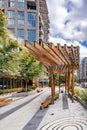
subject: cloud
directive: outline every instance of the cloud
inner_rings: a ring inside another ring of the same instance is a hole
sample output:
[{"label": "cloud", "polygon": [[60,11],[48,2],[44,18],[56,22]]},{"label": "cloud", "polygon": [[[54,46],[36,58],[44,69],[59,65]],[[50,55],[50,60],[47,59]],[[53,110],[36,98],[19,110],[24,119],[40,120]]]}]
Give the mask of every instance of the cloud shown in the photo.
[{"label": "cloud", "polygon": [[65,43],[69,44],[74,43],[72,44],[77,45],[77,42],[80,47],[81,47],[80,52],[81,58],[86,57],[87,53],[87,49],[86,47],[87,45],[85,44],[80,44],[83,43],[85,41],[87,41],[87,0],[50,0],[52,1],[48,0],[47,1],[48,9],[49,13],[50,23],[50,39],[48,40],[52,41],[51,40],[56,43],[56,42],[60,43],[59,42],[63,44],[64,43],[65,45]]},{"label": "cloud", "polygon": [[77,41],[72,42],[72,41],[69,40],[67,41],[61,38],[57,38],[55,37],[49,36],[49,42],[53,42],[56,46],[59,42],[62,46],[65,44],[67,44],[67,46],[71,46],[71,45],[75,46],[79,46],[80,48],[80,56],[81,60],[85,57],[87,56],[87,48],[85,46],[81,45],[81,43]]}]

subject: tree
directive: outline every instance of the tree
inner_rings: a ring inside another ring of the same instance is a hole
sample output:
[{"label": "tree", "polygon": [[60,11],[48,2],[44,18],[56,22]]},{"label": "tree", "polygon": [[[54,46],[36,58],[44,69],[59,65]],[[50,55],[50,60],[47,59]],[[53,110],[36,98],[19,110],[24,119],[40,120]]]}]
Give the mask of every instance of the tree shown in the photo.
[{"label": "tree", "polygon": [[22,56],[20,64],[21,69],[20,73],[22,77],[26,80],[26,90],[27,88],[27,81],[31,80],[36,77],[40,76],[40,75],[43,71],[44,69],[42,65],[38,62],[37,62],[33,56],[31,55],[27,49],[22,49]]},{"label": "tree", "polygon": [[18,50],[17,52],[18,48],[18,44],[17,40],[14,40],[10,38],[10,35],[6,27],[6,17],[5,17],[3,12],[0,10],[0,74],[6,74],[6,73],[10,74],[15,73],[16,70],[17,72],[17,67],[19,67],[15,64],[18,63],[15,61],[17,61],[15,57],[17,57]]},{"label": "tree", "polygon": [[4,40],[7,36],[7,32],[6,23],[7,19],[1,9],[0,11],[0,37],[4,38]]}]

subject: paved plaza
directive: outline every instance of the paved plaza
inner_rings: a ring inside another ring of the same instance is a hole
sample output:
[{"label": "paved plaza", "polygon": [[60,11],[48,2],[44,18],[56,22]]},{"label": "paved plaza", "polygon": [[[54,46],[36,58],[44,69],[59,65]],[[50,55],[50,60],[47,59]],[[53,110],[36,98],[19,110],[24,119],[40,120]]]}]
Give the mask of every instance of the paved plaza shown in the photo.
[{"label": "paved plaza", "polygon": [[43,101],[48,98],[51,92],[50,88],[47,87],[42,89],[44,90],[39,93],[36,92],[28,93],[28,96],[21,96],[23,95],[17,96],[13,96],[13,102],[6,105],[2,107],[0,107],[0,130],[87,130],[87,110],[76,101],[73,104],[71,100],[72,99],[66,98],[68,97],[64,94],[66,93],[61,93],[59,97],[55,102],[54,104],[49,106],[50,107],[43,109],[45,110],[40,110],[40,106]]}]

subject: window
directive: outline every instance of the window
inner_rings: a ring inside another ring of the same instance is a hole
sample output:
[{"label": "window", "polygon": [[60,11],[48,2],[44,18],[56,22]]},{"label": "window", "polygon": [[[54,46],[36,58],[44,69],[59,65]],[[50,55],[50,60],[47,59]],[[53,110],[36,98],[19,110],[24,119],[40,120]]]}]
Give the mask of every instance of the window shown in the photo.
[{"label": "window", "polygon": [[23,29],[19,29],[18,32],[18,37],[19,41],[23,42],[24,40],[24,30]]},{"label": "window", "polygon": [[14,11],[8,11],[8,18],[14,18]]},{"label": "window", "polygon": [[14,5],[14,0],[9,0],[8,3],[8,7],[14,7],[15,3]]},{"label": "window", "polygon": [[0,7],[4,7],[4,1],[0,1]]},{"label": "window", "polygon": [[31,27],[36,27],[36,13],[28,13],[28,26]]},{"label": "window", "polygon": [[28,41],[31,42],[36,41],[36,30],[28,30]]},{"label": "window", "polygon": [[24,8],[24,0],[18,0],[18,8]]},{"label": "window", "polygon": [[20,11],[18,13],[18,25],[20,26],[24,26],[24,12]]},{"label": "window", "polygon": [[14,25],[14,11],[8,11],[8,25]]}]

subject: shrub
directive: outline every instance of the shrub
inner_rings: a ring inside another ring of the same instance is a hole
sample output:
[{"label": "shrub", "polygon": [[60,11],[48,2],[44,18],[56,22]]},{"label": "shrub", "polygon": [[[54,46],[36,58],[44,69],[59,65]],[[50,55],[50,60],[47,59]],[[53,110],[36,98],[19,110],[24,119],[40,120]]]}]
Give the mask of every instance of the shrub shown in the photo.
[{"label": "shrub", "polygon": [[85,91],[82,91],[82,96],[81,97],[83,101],[87,104],[87,90],[83,90]]},{"label": "shrub", "polygon": [[14,92],[18,92],[22,90],[22,88],[14,88],[10,89],[0,90],[0,94],[4,94]]},{"label": "shrub", "polygon": [[35,90],[37,87],[38,86],[28,86],[28,91]]},{"label": "shrub", "polygon": [[81,97],[82,95],[82,90],[84,89],[77,87],[75,87],[74,91],[75,89],[75,95]]}]

